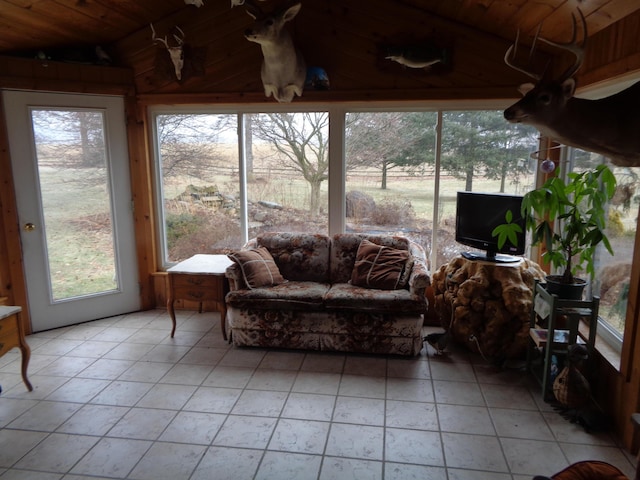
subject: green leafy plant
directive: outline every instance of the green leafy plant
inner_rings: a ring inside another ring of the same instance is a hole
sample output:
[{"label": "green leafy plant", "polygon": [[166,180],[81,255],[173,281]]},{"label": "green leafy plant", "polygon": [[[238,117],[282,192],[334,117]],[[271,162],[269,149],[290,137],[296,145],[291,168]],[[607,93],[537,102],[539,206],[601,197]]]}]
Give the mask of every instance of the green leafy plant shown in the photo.
[{"label": "green leafy plant", "polygon": [[594,274],[594,256],[596,248],[601,242],[613,256],[612,247],[605,233],[607,211],[606,204],[613,197],[616,187],[616,179],[612,171],[605,164],[582,172],[568,173],[567,181],[559,177],[551,177],[539,188],[524,195],[521,212],[525,215],[527,230],[531,231],[533,245],[544,245],[543,260],[559,270],[563,269],[562,283],[575,283],[574,274],[580,270],[586,272],[592,279]]},{"label": "green leafy plant", "polygon": [[513,213],[510,209],[505,212],[505,223],[494,228],[492,232],[492,236],[497,237],[498,248],[501,249],[508,240],[513,246],[517,246],[518,240],[518,234],[523,232],[522,227],[518,224],[513,222]]}]

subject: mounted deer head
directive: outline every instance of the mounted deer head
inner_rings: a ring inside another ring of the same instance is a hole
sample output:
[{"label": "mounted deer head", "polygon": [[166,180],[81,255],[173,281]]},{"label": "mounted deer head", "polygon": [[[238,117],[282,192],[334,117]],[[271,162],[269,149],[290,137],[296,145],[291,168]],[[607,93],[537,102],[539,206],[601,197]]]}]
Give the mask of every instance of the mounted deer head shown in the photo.
[{"label": "mounted deer head", "polygon": [[182,71],[184,64],[184,43],[185,33],[177,26],[175,27],[179,34],[174,34],[173,36],[177,44],[176,46],[169,46],[166,36],[162,38],[157,37],[153,24],[150,24],[152,32],[152,41],[154,42],[163,44],[165,47],[175,68],[176,79],[181,80],[182,76]]},{"label": "mounted deer head", "polygon": [[539,27],[530,50],[529,59],[533,57],[537,41],[539,40],[552,46],[569,51],[575,56],[575,62],[556,79],[548,79],[545,72],[538,74],[515,64],[519,38],[508,49],[504,58],[506,64],[534,79],[536,83],[524,83],[518,89],[525,96],[504,111],[504,116],[509,122],[516,123],[520,122],[534,126],[544,135],[561,143],[604,155],[610,158],[614,164],[624,166],[640,166],[640,82],[612,96],[597,100],[576,99],[574,95],[576,83],[573,77],[582,65],[587,37],[586,21],[581,11],[578,10],[584,37],[581,42],[577,42],[577,25],[576,16],[572,14],[573,24],[572,41],[563,44],[550,41],[539,36]]},{"label": "mounted deer head", "polygon": [[294,45],[291,36],[283,26],[296,16],[300,10],[302,4],[298,3],[284,10],[270,14],[266,14],[253,2],[245,0],[248,15],[255,19],[254,25],[245,31],[245,39],[260,44],[264,58],[261,71],[261,77],[266,97],[272,96],[279,102],[291,102],[295,95],[301,96],[306,76],[306,66],[301,53]]}]

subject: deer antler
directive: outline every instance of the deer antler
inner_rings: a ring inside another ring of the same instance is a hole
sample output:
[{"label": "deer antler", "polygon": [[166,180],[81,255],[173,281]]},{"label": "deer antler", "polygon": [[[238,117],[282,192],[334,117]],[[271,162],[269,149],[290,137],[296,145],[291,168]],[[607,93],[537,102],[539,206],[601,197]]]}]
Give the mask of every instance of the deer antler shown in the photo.
[{"label": "deer antler", "polygon": [[254,1],[250,0],[243,0],[247,14],[251,16],[252,18],[256,19],[264,17],[265,13]]},{"label": "deer antler", "polygon": [[574,75],[578,71],[582,64],[584,59],[584,50],[587,40],[587,29],[586,20],[580,9],[577,9],[581,20],[583,33],[584,37],[580,45],[576,42],[577,34],[577,23],[575,14],[572,13],[572,24],[573,24],[571,41],[567,43],[558,43],[542,38],[540,40],[549,45],[569,51],[575,55],[576,59],[573,65],[566,70],[559,78],[559,82],[566,80]]},{"label": "deer antler", "polygon": [[164,39],[157,37],[155,30],[152,23],[150,25],[152,32],[152,41],[162,43],[168,50],[169,48],[169,47],[166,36],[165,37]]},{"label": "deer antler", "polygon": [[[542,75],[537,74],[522,67],[519,67],[513,63],[515,59],[517,52],[519,41],[520,31],[518,30],[516,34],[516,38],[514,43],[508,49],[505,54],[504,61],[506,65],[538,81],[542,80]],[[531,61],[534,53],[535,47],[539,34],[541,28],[541,24],[537,28],[536,34],[529,53],[529,61]]]},{"label": "deer antler", "polygon": [[173,36],[177,43],[180,48],[184,44],[185,34],[183,30],[178,26],[176,24],[175,28],[179,33],[179,35],[175,34],[173,34]]},{"label": "deer antler", "polygon": [[[560,77],[559,81],[560,83],[574,75],[582,65],[584,57],[584,48],[586,44],[587,36],[587,31],[586,20],[580,9],[578,9],[583,28],[584,38],[580,44],[576,41],[577,35],[577,23],[575,14],[572,13],[572,18],[573,28],[571,41],[567,43],[560,43],[554,42],[539,36],[542,24],[539,24],[529,53],[529,62],[531,62],[538,39],[546,44],[569,51],[575,55],[576,59],[573,65],[566,70]],[[541,80],[545,73],[539,74],[518,66],[514,64],[518,47],[520,30],[518,30],[514,44],[509,47],[505,54],[504,60],[507,65],[512,68],[523,73],[537,81]]]}]

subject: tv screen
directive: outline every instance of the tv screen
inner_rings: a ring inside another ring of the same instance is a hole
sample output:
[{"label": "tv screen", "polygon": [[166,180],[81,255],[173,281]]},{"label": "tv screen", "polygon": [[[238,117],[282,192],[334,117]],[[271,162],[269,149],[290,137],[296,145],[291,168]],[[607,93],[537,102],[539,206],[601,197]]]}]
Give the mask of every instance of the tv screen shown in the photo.
[{"label": "tv screen", "polygon": [[[486,253],[463,252],[463,256],[472,259],[499,262],[513,262],[521,260],[513,255],[524,255],[526,236],[524,219],[521,213],[522,196],[503,194],[472,192],[457,192],[456,219],[456,241],[461,244],[481,250]],[[492,232],[496,226],[506,223],[505,214],[510,209],[513,215],[512,222],[520,225],[522,232],[518,234],[517,246],[507,241],[502,249],[498,249],[497,238],[493,236]]]}]

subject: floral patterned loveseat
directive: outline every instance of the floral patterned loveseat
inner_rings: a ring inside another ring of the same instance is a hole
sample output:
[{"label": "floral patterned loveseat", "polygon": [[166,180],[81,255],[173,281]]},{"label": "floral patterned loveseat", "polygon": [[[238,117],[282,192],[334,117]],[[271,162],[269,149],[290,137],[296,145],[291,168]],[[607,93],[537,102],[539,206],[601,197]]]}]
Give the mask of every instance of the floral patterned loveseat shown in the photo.
[{"label": "floral patterned loveseat", "polygon": [[234,262],[226,271],[231,291],[226,295],[228,331],[235,346],[269,347],[409,355],[416,355],[421,351],[423,316],[427,307],[425,289],[430,283],[424,248],[404,237],[387,235],[339,234],[333,236],[299,233],[267,233],[249,241],[242,249],[229,255]]}]

